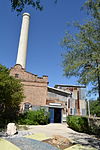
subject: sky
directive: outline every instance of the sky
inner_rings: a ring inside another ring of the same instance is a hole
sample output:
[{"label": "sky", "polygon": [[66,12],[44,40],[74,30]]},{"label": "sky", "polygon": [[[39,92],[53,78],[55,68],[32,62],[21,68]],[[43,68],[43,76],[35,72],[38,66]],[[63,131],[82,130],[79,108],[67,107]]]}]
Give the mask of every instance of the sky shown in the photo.
[{"label": "sky", "polygon": [[[75,77],[69,79],[62,75],[64,74],[62,64],[62,58],[61,53],[62,55],[65,51],[61,46],[61,41],[62,41],[66,31],[68,30],[67,23],[68,22],[78,21],[82,22],[85,19],[86,15],[83,11],[80,10],[81,6],[84,4],[85,0],[58,0],[57,4],[54,3],[54,0],[41,0],[44,6],[44,10],[43,11],[35,10],[34,8],[30,7],[25,7],[24,11],[23,11],[18,17],[16,12],[11,10],[11,5],[9,0],[2,0],[1,4],[0,5],[0,64],[4,65],[8,68],[9,68],[13,67],[16,63],[16,59],[17,55],[20,33],[22,18],[22,13],[26,12],[30,13],[31,17],[30,21],[29,34],[28,46],[27,55],[27,60],[26,71],[36,74],[40,77],[44,75],[48,75],[49,86],[53,87],[56,84],[63,84],[78,85],[78,84]],[[70,28],[68,29],[73,33],[75,32],[74,29]]]}]

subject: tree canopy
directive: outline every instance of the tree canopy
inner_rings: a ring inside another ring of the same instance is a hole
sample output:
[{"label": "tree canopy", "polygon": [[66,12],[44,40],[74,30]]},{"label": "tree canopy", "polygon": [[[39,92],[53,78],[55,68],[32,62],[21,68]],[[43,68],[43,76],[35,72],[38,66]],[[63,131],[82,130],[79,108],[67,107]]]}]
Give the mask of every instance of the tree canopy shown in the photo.
[{"label": "tree canopy", "polygon": [[[43,10],[42,0],[10,0],[11,2],[11,6],[12,10],[14,10],[19,13],[23,11],[26,5],[27,6],[31,6],[36,9],[41,11],[42,10]],[[53,0],[55,4],[57,1],[57,0]]]},{"label": "tree canopy", "polygon": [[99,101],[97,100],[90,100],[90,114],[93,115],[97,115],[95,116],[100,117],[100,108]]},{"label": "tree canopy", "polygon": [[26,5],[29,5],[37,9],[42,10],[43,8],[44,7],[40,4],[40,0],[10,0],[11,2],[11,6],[13,11],[14,10],[20,13],[24,8]]},{"label": "tree canopy", "polygon": [[64,72],[65,76],[69,77],[73,76],[77,76],[78,77],[78,81],[80,84],[84,84],[86,85],[90,83],[93,85],[92,91],[96,92],[97,90],[99,94],[99,100],[100,98],[100,0],[89,0],[84,4],[83,9],[85,8],[87,11],[89,15],[89,20],[83,24],[75,23],[74,22],[74,26],[78,29],[78,32],[75,34],[74,35],[68,32],[66,32],[65,36],[62,43],[66,50],[65,54],[63,56],[63,64]]},{"label": "tree canopy", "polygon": [[10,76],[10,71],[5,67],[1,65],[0,66],[0,119],[1,117],[0,121],[4,122],[5,123],[9,122],[7,121],[11,121],[15,120],[18,114],[20,106],[20,104],[22,101],[24,97],[23,92],[23,88],[21,82],[19,80],[14,78],[15,77]]}]

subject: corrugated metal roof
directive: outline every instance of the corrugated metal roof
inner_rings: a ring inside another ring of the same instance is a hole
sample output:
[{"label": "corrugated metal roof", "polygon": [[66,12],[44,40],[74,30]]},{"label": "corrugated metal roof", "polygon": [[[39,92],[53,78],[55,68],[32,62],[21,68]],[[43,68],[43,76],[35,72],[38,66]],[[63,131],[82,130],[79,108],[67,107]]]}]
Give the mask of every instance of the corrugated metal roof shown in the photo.
[{"label": "corrugated metal roof", "polygon": [[68,94],[69,94],[70,96],[71,92],[65,91],[61,89],[50,87],[48,86],[49,89],[53,89],[51,90],[57,91]]},{"label": "corrugated metal roof", "polygon": [[54,88],[59,87],[57,86],[68,87],[75,87],[82,88],[86,88],[86,86],[82,85],[68,85],[62,84],[58,84],[54,86]]}]

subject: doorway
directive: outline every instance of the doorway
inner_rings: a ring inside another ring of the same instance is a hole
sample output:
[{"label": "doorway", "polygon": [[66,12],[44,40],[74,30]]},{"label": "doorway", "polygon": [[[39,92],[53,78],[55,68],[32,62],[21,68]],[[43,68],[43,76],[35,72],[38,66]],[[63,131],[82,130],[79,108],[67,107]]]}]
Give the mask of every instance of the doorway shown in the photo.
[{"label": "doorway", "polygon": [[61,123],[61,119],[62,117],[61,118],[62,114],[62,109],[60,108],[49,108],[50,116],[50,123]]}]

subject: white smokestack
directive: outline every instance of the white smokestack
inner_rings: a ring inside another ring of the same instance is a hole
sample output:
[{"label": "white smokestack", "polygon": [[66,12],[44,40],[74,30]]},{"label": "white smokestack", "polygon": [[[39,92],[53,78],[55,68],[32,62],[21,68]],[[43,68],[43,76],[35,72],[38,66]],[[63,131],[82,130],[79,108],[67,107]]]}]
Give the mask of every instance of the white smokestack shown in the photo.
[{"label": "white smokestack", "polygon": [[22,24],[20,36],[19,44],[17,58],[16,64],[20,64],[22,67],[23,68],[25,69],[26,65],[26,60],[27,50],[28,36],[29,26],[30,18],[30,14],[28,13],[24,13],[23,15]]}]

